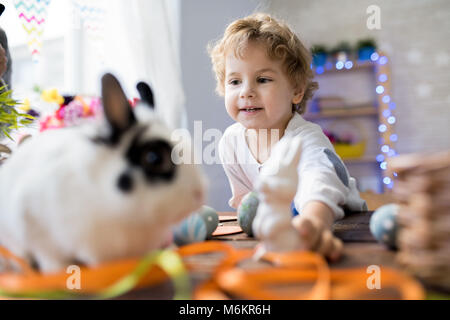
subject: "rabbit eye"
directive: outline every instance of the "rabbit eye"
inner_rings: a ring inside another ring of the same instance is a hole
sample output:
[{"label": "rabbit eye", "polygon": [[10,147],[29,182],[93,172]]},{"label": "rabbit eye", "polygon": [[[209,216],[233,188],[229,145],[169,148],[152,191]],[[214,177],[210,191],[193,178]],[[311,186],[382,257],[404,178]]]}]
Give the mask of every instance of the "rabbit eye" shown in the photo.
[{"label": "rabbit eye", "polygon": [[162,161],[161,155],[152,150],[144,154],[144,161],[151,165],[155,165],[155,166],[159,165]]},{"label": "rabbit eye", "polygon": [[141,162],[143,167],[151,170],[158,171],[162,172],[170,170],[172,167],[172,162],[170,158],[171,153],[171,149],[167,148],[162,145],[152,145],[154,146],[149,146],[148,150],[146,150],[142,153],[142,157]]},{"label": "rabbit eye", "polygon": [[129,150],[129,158],[133,164],[142,168],[148,180],[152,181],[160,179],[165,180],[169,180],[173,177],[175,170],[175,165],[172,161],[171,156],[172,148],[166,141],[160,140],[153,140],[140,145],[136,145]]}]

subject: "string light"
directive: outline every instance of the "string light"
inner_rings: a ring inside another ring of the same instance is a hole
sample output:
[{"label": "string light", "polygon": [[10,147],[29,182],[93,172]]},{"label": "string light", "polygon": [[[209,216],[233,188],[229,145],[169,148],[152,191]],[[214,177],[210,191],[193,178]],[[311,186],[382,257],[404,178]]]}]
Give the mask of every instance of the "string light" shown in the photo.
[{"label": "string light", "polygon": [[376,88],[376,91],[378,94],[382,94],[385,90],[383,86],[382,85],[378,85]]},{"label": "string light", "polygon": [[379,81],[379,82],[383,83],[387,81],[388,78],[386,74],[381,74],[378,79]]},{"label": "string light", "polygon": [[394,149],[390,149],[387,155],[390,157],[394,157],[396,154],[395,150]]},{"label": "string light", "polygon": [[[391,142],[397,142],[399,137],[395,134],[390,134],[388,142],[385,142],[385,138],[383,136],[378,139],[381,146],[381,153],[376,156],[376,160],[380,165],[381,170],[387,170],[387,158],[392,157],[397,155],[397,152],[390,146]],[[379,123],[378,130],[381,133],[385,133],[389,130],[389,125],[394,125],[396,122],[396,117],[392,115],[392,110],[396,110],[396,105],[391,99],[390,95],[387,94],[381,97],[381,101],[385,106],[382,110],[383,117],[387,119],[387,124],[383,123]],[[337,70],[348,69],[346,70],[352,69],[354,65],[352,61],[338,61],[334,64],[328,60],[323,66],[317,66],[315,69],[315,73],[319,75],[324,73],[327,70],[331,70],[334,65]],[[388,81],[388,76],[385,72],[378,75],[378,84],[375,90],[378,95],[386,94],[386,88],[381,84]],[[375,51],[370,57],[371,62],[378,62],[379,65],[386,65],[389,59],[385,56],[381,56]],[[384,177],[383,182],[386,188],[392,189],[394,183],[392,177]],[[397,173],[393,173],[393,177],[397,177]],[[310,68],[314,69],[313,64]]]},{"label": "string light", "polygon": [[[378,95],[384,94],[381,98],[382,107],[381,105],[382,115],[386,120],[387,123],[379,123],[378,131],[384,134],[378,140],[381,147],[381,153],[376,156],[376,159],[382,171],[387,170],[387,159],[397,155],[397,153],[391,146],[398,140],[398,136],[395,133],[385,137],[384,135],[391,130],[390,125],[394,125],[396,123],[396,119],[392,114],[392,110],[396,110],[396,105],[387,91],[389,88],[382,85],[388,81],[388,73],[380,73],[377,78],[378,82],[375,90]],[[382,66],[388,64],[388,58],[385,56],[381,56],[377,53],[373,53],[370,58],[372,61],[377,63]],[[382,181],[386,188],[392,189],[394,184],[393,178],[388,176],[385,176]],[[393,177],[398,175],[394,172]],[[389,138],[389,141],[385,141]]]},{"label": "string light", "polygon": [[[387,82],[389,78],[387,73],[382,73],[377,76],[378,83],[375,90],[378,95],[383,95],[380,100],[383,104],[382,111],[382,116],[386,119],[387,123],[380,123],[378,127],[379,132],[384,134],[391,131],[389,125],[394,125],[396,122],[396,118],[391,111],[396,109],[396,105],[392,100],[391,96],[385,91],[389,89],[382,84]],[[382,134],[378,141],[381,148],[381,153],[376,156],[376,160],[380,165],[381,170],[387,170],[387,159],[397,155],[397,153],[391,146],[392,142],[397,142],[398,138],[397,134],[391,134],[385,137]],[[354,63],[351,61],[338,61],[335,63],[328,61],[323,65],[314,67],[311,63],[311,69],[313,69],[317,75],[323,74],[326,70],[330,70],[334,67],[338,70],[346,69],[349,70],[354,67]],[[375,52],[370,55],[370,60],[377,63],[382,66],[388,64],[388,59],[385,55],[381,57],[379,53]],[[386,188],[392,188],[394,183],[393,179],[390,177],[384,177],[383,182],[386,186]],[[393,173],[393,177],[397,177],[397,173]]]},{"label": "string light", "polygon": [[387,57],[383,56],[379,58],[379,64],[381,65],[385,65],[388,61]]},{"label": "string light", "polygon": [[396,120],[397,119],[393,116],[390,116],[387,120],[390,125],[395,124]]}]

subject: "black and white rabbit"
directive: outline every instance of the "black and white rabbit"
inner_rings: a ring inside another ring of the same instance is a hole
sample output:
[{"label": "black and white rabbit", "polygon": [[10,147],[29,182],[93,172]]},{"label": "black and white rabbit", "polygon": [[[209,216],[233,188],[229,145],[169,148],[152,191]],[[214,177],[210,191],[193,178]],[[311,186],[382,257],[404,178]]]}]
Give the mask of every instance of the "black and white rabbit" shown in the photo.
[{"label": "black and white rabbit", "polygon": [[[89,265],[123,258],[140,256],[153,249],[161,247],[171,235],[173,226],[202,205],[206,186],[205,178],[198,167],[193,164],[180,163],[172,151],[174,147],[169,129],[151,112],[143,112],[145,121],[133,111],[117,79],[111,73],[102,77],[102,94],[105,122],[99,126],[91,125],[55,130],[49,130],[25,142],[0,168],[0,243],[17,255],[35,264],[42,272],[54,272],[74,263]],[[141,96],[141,102],[153,108],[153,97],[150,87],[144,83],[138,83],[138,90]],[[191,142],[185,141],[187,148]]]}]

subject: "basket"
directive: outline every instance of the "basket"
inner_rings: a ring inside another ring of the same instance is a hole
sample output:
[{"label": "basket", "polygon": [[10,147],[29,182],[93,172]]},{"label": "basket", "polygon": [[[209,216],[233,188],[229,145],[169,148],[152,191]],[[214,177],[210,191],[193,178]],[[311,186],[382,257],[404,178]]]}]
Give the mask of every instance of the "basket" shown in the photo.
[{"label": "basket", "polygon": [[366,148],[366,141],[363,141],[356,144],[351,144],[353,145],[339,143],[335,144],[334,145],[335,150],[338,155],[343,159],[355,158],[359,158],[363,156],[365,152]]},{"label": "basket", "polygon": [[353,144],[341,143],[333,143],[336,152],[342,160],[346,159],[361,158],[365,154],[367,143],[367,134],[360,122],[348,120],[335,120],[328,125],[326,129],[334,132],[338,134],[344,130],[352,132],[356,136],[361,137],[360,141]]},{"label": "basket", "polygon": [[450,291],[450,201],[448,196],[450,189],[450,150],[429,154],[417,154],[397,156],[388,160],[388,173],[397,175],[393,190],[395,199],[402,206],[397,216],[400,228],[397,238],[397,245],[399,249],[396,258],[405,270],[417,276],[428,285],[446,291]]}]

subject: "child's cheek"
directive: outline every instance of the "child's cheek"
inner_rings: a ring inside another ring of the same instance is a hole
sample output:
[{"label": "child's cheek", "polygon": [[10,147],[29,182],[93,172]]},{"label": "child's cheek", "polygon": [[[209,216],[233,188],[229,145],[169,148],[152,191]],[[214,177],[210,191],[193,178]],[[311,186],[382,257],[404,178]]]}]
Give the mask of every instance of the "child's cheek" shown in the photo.
[{"label": "child's cheek", "polygon": [[235,110],[236,106],[235,108],[233,104],[229,99],[226,99],[225,102],[225,107],[227,112],[230,117],[234,119],[235,117],[236,112]]}]

